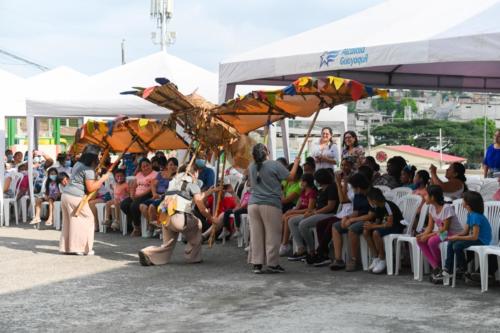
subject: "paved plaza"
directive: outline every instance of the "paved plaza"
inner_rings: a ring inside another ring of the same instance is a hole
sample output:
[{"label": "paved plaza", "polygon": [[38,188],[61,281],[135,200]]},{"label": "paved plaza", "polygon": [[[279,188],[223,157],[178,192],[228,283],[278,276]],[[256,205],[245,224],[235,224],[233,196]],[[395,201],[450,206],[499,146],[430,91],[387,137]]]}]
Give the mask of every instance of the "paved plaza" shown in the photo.
[{"label": "paved plaza", "polygon": [[374,275],[363,272],[350,273],[332,272],[327,268],[313,268],[301,263],[283,262],[287,273],[278,275],[253,275],[245,261],[245,252],[233,243],[217,244],[213,249],[203,248],[204,264],[188,265],[183,263],[181,247],[177,247],[173,263],[159,267],[140,267],[137,258],[137,250],[147,245],[157,244],[160,240],[124,237],[117,234],[96,234],[95,256],[87,257],[59,255],[57,251],[59,232],[52,230],[35,230],[25,226],[0,228],[0,332],[363,332],[499,332],[500,287],[494,287],[483,295],[478,287],[460,284],[456,289],[414,281],[408,273],[398,276]]}]

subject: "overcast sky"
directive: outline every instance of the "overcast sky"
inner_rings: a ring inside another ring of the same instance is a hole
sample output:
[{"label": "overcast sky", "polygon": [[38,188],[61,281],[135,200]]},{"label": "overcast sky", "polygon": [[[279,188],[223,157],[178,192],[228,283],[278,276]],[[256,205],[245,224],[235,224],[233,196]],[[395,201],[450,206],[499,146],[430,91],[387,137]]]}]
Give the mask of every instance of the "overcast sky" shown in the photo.
[{"label": "overcast sky", "polygon": [[[156,30],[154,21],[149,17],[150,0],[0,0],[0,48],[24,57],[51,68],[65,65],[89,75],[120,65],[120,44],[122,39],[126,39],[126,57],[128,61],[156,52],[160,47],[151,43],[151,32]],[[175,0],[174,16],[168,28],[177,34],[177,42],[168,49],[170,53],[212,71],[217,71],[219,62],[226,58],[262,45],[333,21],[384,1],[381,0],[182,0]],[[21,64],[4,56],[0,56],[0,68],[25,76],[39,73],[36,69]]]}]

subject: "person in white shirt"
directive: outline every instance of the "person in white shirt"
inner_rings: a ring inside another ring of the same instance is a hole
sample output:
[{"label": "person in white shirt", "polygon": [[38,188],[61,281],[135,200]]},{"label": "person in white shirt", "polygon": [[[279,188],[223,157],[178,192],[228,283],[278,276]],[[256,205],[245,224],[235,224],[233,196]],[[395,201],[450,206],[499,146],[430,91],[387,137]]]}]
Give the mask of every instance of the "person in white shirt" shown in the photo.
[{"label": "person in white shirt", "polygon": [[316,164],[316,170],[327,168],[332,168],[333,170],[339,159],[338,149],[336,144],[334,144],[332,135],[333,133],[331,127],[323,127],[321,133],[321,137],[318,143],[314,145],[311,151],[311,155],[314,159]]}]

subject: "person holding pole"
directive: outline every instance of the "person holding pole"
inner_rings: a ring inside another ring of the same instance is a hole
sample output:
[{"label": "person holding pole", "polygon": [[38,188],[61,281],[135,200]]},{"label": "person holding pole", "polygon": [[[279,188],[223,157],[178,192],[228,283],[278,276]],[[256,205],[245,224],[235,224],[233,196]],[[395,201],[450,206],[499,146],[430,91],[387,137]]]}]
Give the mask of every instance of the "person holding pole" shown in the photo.
[{"label": "person holding pole", "polygon": [[249,263],[253,264],[253,273],[258,274],[263,273],[263,265],[266,264],[269,272],[274,273],[284,272],[284,270],[279,264],[279,251],[281,240],[282,227],[281,180],[294,180],[300,161],[300,157],[296,158],[293,166],[290,172],[280,163],[276,161],[268,160],[269,153],[267,148],[264,144],[260,143],[254,146],[252,153],[254,161],[249,168],[249,178],[252,191],[248,206],[248,211],[250,223],[250,247],[248,259]]},{"label": "person holding pole", "polygon": [[105,173],[98,181],[95,170],[99,163],[99,156],[100,148],[95,145],[87,145],[84,150],[79,160],[73,168],[69,184],[65,187],[61,198],[62,220],[62,228],[60,240],[59,251],[64,254],[93,255],[94,227],[94,217],[87,200],[80,211],[76,213],[84,195],[94,192],[98,190],[110,176],[110,172]]},{"label": "person holding pole", "polygon": [[204,196],[197,182],[198,178],[198,169],[194,168],[193,172],[188,172],[191,168],[191,164],[187,167],[183,166],[179,168],[179,172],[169,183],[169,187],[165,194],[165,198],[159,207],[159,214],[158,219],[162,226],[163,236],[163,242],[161,246],[149,246],[139,251],[139,261],[142,266],[164,265],[170,262],[178,237],[179,233],[183,234],[187,243],[184,252],[185,260],[189,263],[201,263],[202,227],[201,221],[193,214],[193,209],[196,205],[200,212],[209,222],[214,223],[214,219],[205,205],[203,200]]}]

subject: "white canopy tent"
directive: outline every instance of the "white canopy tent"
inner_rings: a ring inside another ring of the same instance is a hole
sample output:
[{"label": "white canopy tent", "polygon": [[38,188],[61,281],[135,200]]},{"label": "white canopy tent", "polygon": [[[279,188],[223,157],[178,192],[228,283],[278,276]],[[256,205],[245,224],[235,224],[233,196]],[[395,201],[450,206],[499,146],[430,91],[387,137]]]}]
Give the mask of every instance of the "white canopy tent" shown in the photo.
[{"label": "white canopy tent", "polygon": [[[120,95],[121,92],[129,90],[135,86],[147,87],[156,85],[155,78],[162,77],[169,79],[177,85],[182,93],[189,94],[196,90],[201,95],[211,101],[217,101],[217,75],[162,51],[121,66],[106,71],[91,77],[82,84],[75,82],[69,83],[63,91],[49,91],[40,96],[33,98],[28,98],[26,102],[29,143],[29,151],[34,150],[34,126],[35,118],[42,117],[115,117],[119,115],[132,116],[164,117],[168,115],[168,111],[136,96]],[[30,178],[32,174],[32,156],[30,153],[28,162]],[[34,199],[33,189],[30,188],[32,203]]]},{"label": "white canopy tent", "polygon": [[410,0],[390,0],[345,18],[253,50],[222,62],[219,71],[220,79],[219,100],[229,99],[236,84],[258,84],[283,85],[303,75],[334,75],[355,79],[367,84],[385,87],[432,89],[459,89],[479,91],[500,91],[500,15],[500,0],[459,1],[455,0],[422,0],[417,2]]},{"label": "white canopy tent", "polygon": [[[7,117],[25,117],[25,100],[23,95],[25,83],[24,79],[6,71],[0,69],[0,139],[0,156],[5,156],[6,120]],[[3,219],[3,208],[4,204],[3,199],[4,177],[5,170],[4,167],[4,163],[0,163],[0,187],[2,190],[2,195],[0,199],[0,219]]]},{"label": "white canopy tent", "polygon": [[219,68],[219,102],[233,98],[236,85],[285,85],[302,76],[324,76],[331,75],[354,79],[366,84],[382,87],[479,91],[500,91],[500,0],[478,0],[474,1],[456,0],[423,0],[419,1],[405,0],[389,0],[380,4],[345,18],[247,52],[222,62]]}]

